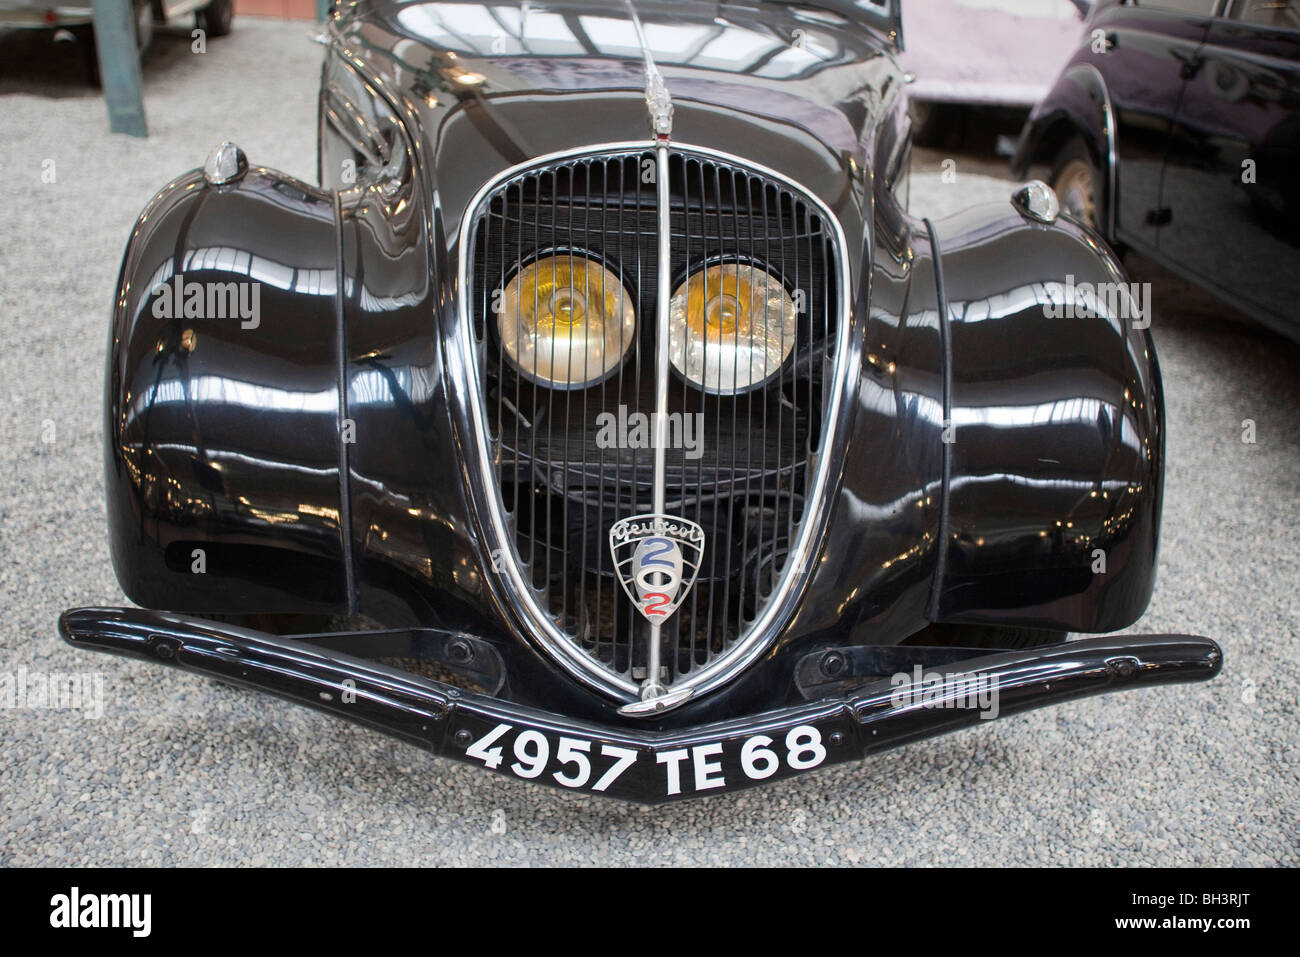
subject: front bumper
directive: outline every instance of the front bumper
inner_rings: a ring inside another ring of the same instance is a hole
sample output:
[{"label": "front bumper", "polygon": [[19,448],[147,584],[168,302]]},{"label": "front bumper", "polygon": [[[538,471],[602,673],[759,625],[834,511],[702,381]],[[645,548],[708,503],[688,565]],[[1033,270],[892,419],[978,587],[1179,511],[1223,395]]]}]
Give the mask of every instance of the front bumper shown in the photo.
[{"label": "front bumper", "polygon": [[946,665],[943,674],[902,674],[863,685],[848,693],[766,713],[671,731],[651,731],[623,723],[609,725],[575,720],[398,670],[365,658],[421,656],[462,667],[480,686],[500,687],[499,660],[494,661],[491,646],[471,636],[427,629],[282,637],[178,615],[125,608],[83,608],[63,613],[58,624],[62,637],[72,645],[154,661],[265,692],[374,728],[435,753],[548,785],[653,804],[778,780],[818,767],[851,760],[986,720],[1068,700],[1127,688],[1211,679],[1222,669],[1222,653],[1215,641],[1191,636],[1130,635],[1084,639],[1044,648],[983,654]]}]

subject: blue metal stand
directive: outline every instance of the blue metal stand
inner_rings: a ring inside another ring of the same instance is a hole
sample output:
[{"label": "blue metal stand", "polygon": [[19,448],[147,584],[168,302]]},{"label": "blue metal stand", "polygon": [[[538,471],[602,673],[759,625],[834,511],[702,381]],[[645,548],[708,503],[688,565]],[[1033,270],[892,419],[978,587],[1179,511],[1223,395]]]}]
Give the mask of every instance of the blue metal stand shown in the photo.
[{"label": "blue metal stand", "polygon": [[136,37],[135,16],[132,0],[93,0],[94,31],[102,86],[108,110],[110,131],[143,138],[148,135],[142,96],[142,83]]}]

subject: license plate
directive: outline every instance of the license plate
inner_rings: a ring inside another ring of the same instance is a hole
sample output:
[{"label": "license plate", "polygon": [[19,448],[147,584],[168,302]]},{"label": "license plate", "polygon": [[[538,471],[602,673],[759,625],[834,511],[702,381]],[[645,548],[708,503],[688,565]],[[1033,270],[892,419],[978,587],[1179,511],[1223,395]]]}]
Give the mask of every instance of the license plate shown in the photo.
[{"label": "license plate", "polygon": [[685,731],[679,741],[663,744],[545,729],[506,719],[463,713],[457,715],[451,753],[495,772],[575,791],[607,795],[654,803],[770,782],[853,757],[851,724],[840,714],[709,736]]}]

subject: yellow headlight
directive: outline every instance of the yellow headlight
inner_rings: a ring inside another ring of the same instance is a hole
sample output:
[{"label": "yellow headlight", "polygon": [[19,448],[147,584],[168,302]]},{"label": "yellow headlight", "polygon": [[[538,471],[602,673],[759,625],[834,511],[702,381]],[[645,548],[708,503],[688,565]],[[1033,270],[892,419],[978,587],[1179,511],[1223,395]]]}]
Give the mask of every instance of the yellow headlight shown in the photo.
[{"label": "yellow headlight", "polygon": [[562,389],[584,388],[603,379],[621,364],[635,336],[635,307],[630,294],[610,269],[579,254],[566,253],[543,257],[520,270],[507,284],[498,316],[498,328],[506,355],[523,376],[539,384]]},{"label": "yellow headlight", "polygon": [[794,303],[779,278],[758,266],[741,263],[713,265],[696,272],[677,288],[670,303],[670,359],[680,374],[709,393],[735,393],[760,385],[776,374],[794,347],[797,317]]}]

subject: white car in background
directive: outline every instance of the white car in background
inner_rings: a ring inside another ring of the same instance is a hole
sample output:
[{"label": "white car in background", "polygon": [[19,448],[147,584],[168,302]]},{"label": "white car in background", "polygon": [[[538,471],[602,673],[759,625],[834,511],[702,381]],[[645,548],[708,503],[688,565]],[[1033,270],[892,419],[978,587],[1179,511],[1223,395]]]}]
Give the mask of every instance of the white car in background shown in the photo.
[{"label": "white car in background", "polygon": [[[89,79],[97,86],[99,81],[98,63],[93,31],[94,18],[91,0],[0,0],[0,30],[19,28],[69,31],[84,48]],[[224,36],[230,32],[233,19],[233,0],[132,0],[135,13],[136,49],[141,55],[151,43],[154,24],[164,24],[191,13],[196,14],[198,26],[206,31],[208,36]]]},{"label": "white car in background", "polygon": [[946,119],[946,105],[970,105],[1030,108],[1045,96],[1065,60],[1078,45],[1084,16],[1092,4],[1087,0],[911,0],[902,4],[904,51],[901,58],[904,69],[916,77],[909,93],[913,102],[914,133],[919,143],[931,138]]}]

